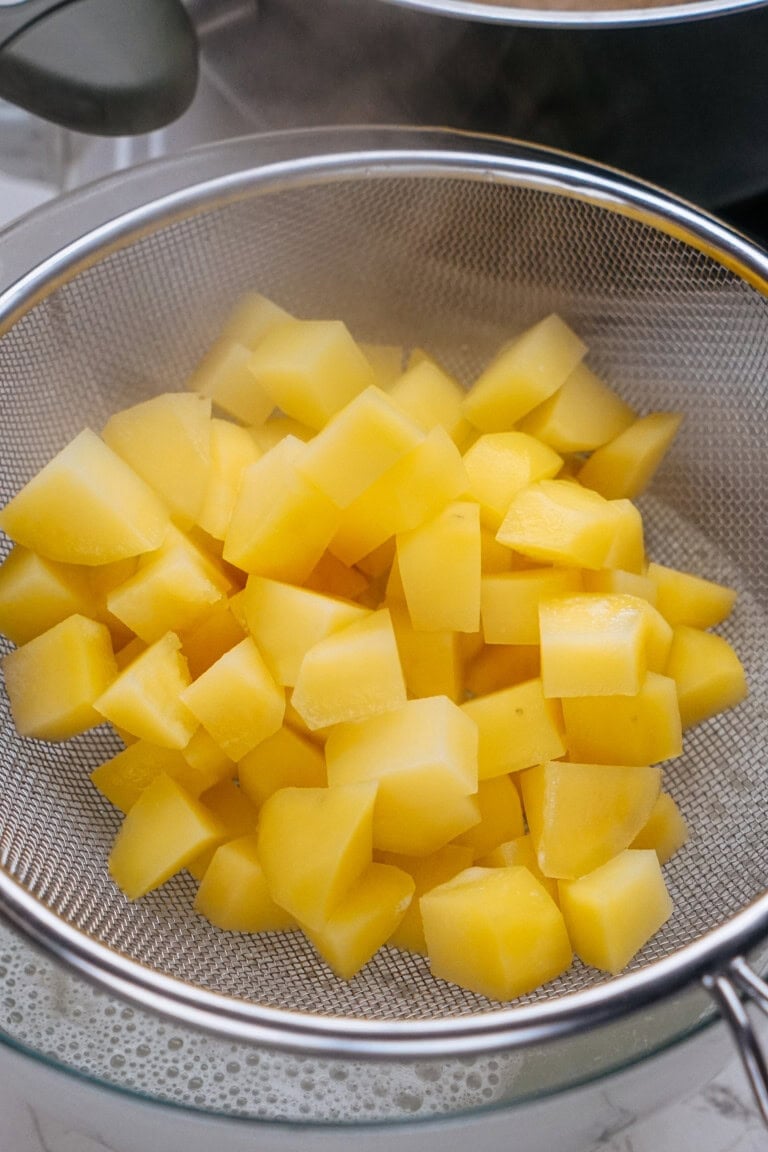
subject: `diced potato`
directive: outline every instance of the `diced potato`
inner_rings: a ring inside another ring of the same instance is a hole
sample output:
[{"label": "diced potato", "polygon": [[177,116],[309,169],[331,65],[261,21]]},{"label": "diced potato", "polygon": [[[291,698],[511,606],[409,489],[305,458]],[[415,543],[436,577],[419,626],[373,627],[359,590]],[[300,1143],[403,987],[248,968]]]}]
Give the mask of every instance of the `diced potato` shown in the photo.
[{"label": "diced potato", "polygon": [[552,314],[529,328],[502,349],[485,369],[469,391],[464,403],[464,414],[469,421],[483,432],[507,431],[520,419],[554,393],[564,382],[586,353],[586,346],[557,315]]},{"label": "diced potato", "polygon": [[254,349],[250,362],[250,369],[258,383],[284,413],[317,430],[322,428],[331,417],[367,387],[376,383],[372,367],[342,321],[292,320],[276,326],[266,333]]},{"label": "diced potato", "polygon": [[330,913],[322,925],[305,929],[307,936],[334,973],[344,979],[350,979],[365,965],[392,934],[403,917],[412,899],[415,885],[413,879],[401,869],[381,863],[371,863],[368,868]]},{"label": "diced potato", "polygon": [[240,760],[237,769],[240,787],[259,808],[274,792],[287,787],[326,787],[328,782],[325,762],[322,750],[310,740],[284,725],[273,735],[260,743]]},{"label": "diced potato", "polygon": [[707,629],[721,623],[730,615],[736,600],[736,590],[688,572],[682,571],[651,562],[646,573],[656,592],[656,607],[672,626],[680,624],[701,629]]},{"label": "diced potato", "polygon": [[207,790],[223,780],[233,780],[237,771],[237,765],[214,740],[203,727],[198,726],[188,743],[181,751],[182,756],[198,775],[206,781],[203,791]]},{"label": "diced potato", "polygon": [[556,759],[566,753],[561,706],[559,701],[544,698],[541,679],[535,678],[465,702],[461,710],[476,723],[479,734],[478,767],[479,779],[483,780],[528,768],[547,760]]},{"label": "diced potato", "polygon": [[[379,849],[424,856],[450,840],[455,833],[450,817],[451,801],[477,791],[477,728],[473,721],[445,696],[407,701],[402,707],[358,722],[335,725],[324,747],[330,787],[365,780],[379,781],[373,828],[373,845]],[[457,804],[458,811],[467,811],[474,821],[474,806]]]},{"label": "diced potato", "polygon": [[158,887],[183,868],[202,851],[222,838],[223,830],[216,818],[196,799],[188,794],[177,781],[166,775],[159,775],[139,796],[125,817],[114,842],[109,858],[109,870],[113,879],[128,898],[134,900]]},{"label": "diced potato", "polygon": [[723,636],[678,624],[673,631],[673,639],[666,671],[676,684],[683,728],[685,730],[737,705],[746,698],[748,691],[745,670],[733,648]]},{"label": "diced potato", "polygon": [[637,835],[630,846],[634,849],[654,849],[661,865],[665,864],[688,841],[689,831],[685,820],[673,797],[668,793],[662,792],[657,799],[647,822]]},{"label": "diced potato", "polygon": [[[69,570],[80,572],[86,577],[90,591],[91,602],[89,612],[83,613],[106,624],[110,631],[115,650],[124,647],[133,637],[131,630],[108,611],[107,599],[110,592],[133,575],[144,558],[156,555],[158,550],[153,550],[142,555],[131,557],[101,565],[85,566],[67,566]],[[172,535],[175,530],[173,525],[169,525],[165,539]]]},{"label": "diced potato", "polygon": [[403,456],[342,513],[339,526],[329,546],[334,555],[346,564],[357,564],[398,533],[412,530],[437,515],[448,502],[456,499],[467,491],[468,480],[459,450],[443,429],[437,426],[409,452]]},{"label": "diced potato", "polygon": [[526,868],[518,867],[486,869],[472,867],[421,896],[420,904],[431,972],[436,976],[493,999],[505,1001],[529,992],[564,972],[572,961],[572,952],[562,915],[557,905]]},{"label": "diced potato", "polygon": [[483,522],[497,530],[503,519],[515,494],[530,483],[555,476],[563,465],[562,457],[540,441],[519,431],[482,434],[463,455],[464,463],[470,482],[470,494],[480,505]]},{"label": "diced potato", "polygon": [[337,528],[340,514],[333,503],[300,473],[297,466],[304,449],[303,443],[292,436],[287,436],[245,470],[225,538],[223,555],[226,560],[248,572],[298,583],[308,576],[325,551]]},{"label": "diced potato", "polygon": [[655,851],[627,849],[592,872],[577,879],[559,882],[560,904],[574,949],[583,962],[613,974],[620,972],[672,914],[672,905]]},{"label": "diced potato", "polygon": [[179,750],[159,747],[143,740],[138,740],[110,759],[98,766],[91,774],[91,780],[101,793],[116,807],[124,813],[128,812],[145,789],[163,773],[177,781],[189,795],[197,797],[211,785],[211,780],[203,773],[193,768]]},{"label": "diced potato", "polygon": [[308,442],[315,434],[315,430],[290,417],[276,413],[270,416],[262,425],[250,425],[247,430],[258,450],[259,454],[263,455],[278,444],[282,440],[289,435],[303,442]]},{"label": "diced potato", "polygon": [[502,843],[477,860],[477,865],[481,867],[501,867],[522,866],[526,868],[556,902],[559,900],[558,885],[557,881],[544,875],[539,868],[537,854],[530,833],[526,834]]},{"label": "diced potato", "polygon": [[[234,840],[242,836],[251,835],[255,836],[258,816],[256,807],[233,779],[224,779],[202,793],[199,798],[204,807],[218,819],[223,829],[227,841]],[[217,847],[210,845],[186,865],[187,869],[195,879],[202,880],[213,858]]]},{"label": "diced potato", "polygon": [[682,414],[673,412],[655,412],[639,418],[610,442],[597,449],[590,455],[578,474],[580,483],[610,499],[626,498],[634,499],[645,490],[672,444],[682,421]]},{"label": "diced potato", "polygon": [[105,625],[75,613],[5,656],[2,661],[5,685],[15,726],[20,735],[56,741],[66,740],[101,723],[103,718],[93,706],[118,673],[109,633]]},{"label": "diced potato", "polygon": [[108,610],[146,643],[150,644],[169,631],[183,632],[201,621],[214,606],[223,599],[229,582],[194,549],[179,548],[162,549],[150,560],[141,566],[127,581],[111,591],[107,597]]},{"label": "diced potato", "polygon": [[634,421],[636,414],[631,407],[584,363],[580,363],[555,393],[527,415],[519,424],[519,429],[536,437],[557,451],[567,453],[591,451],[613,439]]},{"label": "diced potato", "polygon": [[462,444],[471,427],[464,418],[462,409],[465,393],[460,384],[432,360],[426,359],[407,369],[391,386],[388,393],[393,403],[413,420],[426,432],[438,426],[442,427],[456,444]]},{"label": "diced potato", "polygon": [[210,606],[205,615],[189,627],[179,630],[183,653],[188,662],[191,678],[196,679],[224,654],[244,639],[247,633],[240,623],[233,609],[232,598],[223,597]]},{"label": "diced potato", "polygon": [[94,706],[99,713],[113,724],[139,738],[163,747],[184,749],[198,726],[197,719],[179,697],[190,681],[188,666],[180,650],[181,644],[175,633],[167,633],[130,662],[94,702]]},{"label": "diced potato", "polygon": [[61,564],[48,560],[17,544],[7,556],[0,567],[0,630],[14,645],[22,645],[72,615],[95,616],[86,570],[79,567]]},{"label": "diced potato", "polygon": [[12,540],[51,560],[72,564],[95,565],[105,564],[155,549],[161,544],[169,524],[168,508],[147,483],[90,429],[85,429],[33,477],[0,512],[0,527]]},{"label": "diced potato", "polygon": [[590,592],[627,594],[647,600],[655,608],[657,599],[656,586],[649,575],[635,572],[630,572],[618,567],[599,570],[584,570],[583,575],[583,591]]},{"label": "diced potato", "polygon": [[214,848],[213,855],[202,879],[194,903],[195,910],[216,926],[224,930],[253,933],[257,932],[290,930],[296,926],[295,920],[272,900],[258,856],[257,839],[254,834],[248,834]]},{"label": "diced potato", "polygon": [[355,600],[369,588],[369,582],[365,575],[357,569],[346,565],[329,551],[326,551],[303,583],[304,588],[348,600]]},{"label": "diced potato", "polygon": [[526,820],[536,848],[539,867],[546,876],[562,879],[572,879],[590,872],[628,847],[647,821],[660,790],[661,773],[659,767],[568,763],[551,761],[525,771],[520,777]]},{"label": "diced potato", "polygon": [[540,563],[594,569],[603,568],[615,543],[617,524],[621,514],[613,502],[569,480],[554,479],[535,482],[515,494],[496,537],[498,541]]},{"label": "diced potato", "polygon": [[452,844],[447,845],[424,857],[410,856],[392,853],[378,853],[376,858],[382,863],[393,865],[410,875],[415,885],[412,899],[402,919],[387,941],[392,946],[425,955],[427,951],[419,902],[420,896],[471,866],[473,854],[470,848]]},{"label": "diced potato", "polygon": [[181,692],[180,700],[200,722],[226,754],[236,761],[240,759],[259,743],[277,731],[283,722],[285,707],[284,690],[277,685],[253,640],[248,637],[227,652],[199,677]]},{"label": "diced potato", "polygon": [[311,647],[326,636],[368,616],[370,611],[358,605],[300,587],[251,574],[248,579],[242,600],[242,608],[250,632],[273,675],[279,684],[290,686],[295,685],[305,655]]},{"label": "diced potato", "polygon": [[539,608],[542,682],[545,697],[615,695],[637,695],[647,669],[647,602],[629,595],[585,593],[542,601]]},{"label": "diced potato", "polygon": [[245,468],[257,460],[260,454],[253,437],[248,430],[226,420],[215,418],[211,420],[210,437],[210,466],[207,483],[197,521],[201,528],[218,540],[224,541]]},{"label": "diced potato", "polygon": [[533,566],[533,563],[522,557],[517,557],[511,550],[496,540],[495,531],[482,524],[481,517],[481,568],[483,576],[503,573],[519,568]]},{"label": "diced potato", "polygon": [[481,573],[480,526],[478,506],[471,502],[455,502],[447,505],[438,516],[410,532],[399,534],[397,538],[398,565],[411,621],[417,631],[439,631],[476,632],[480,623],[480,595]]},{"label": "diced potato", "polygon": [[363,342],[359,346],[372,368],[378,387],[388,391],[402,373],[403,369],[404,351],[400,345]]},{"label": "diced potato", "polygon": [[143,478],[168,505],[182,527],[189,527],[197,521],[205,496],[210,473],[211,401],[197,394],[180,392],[161,394],[127,409],[117,412],[108,420],[102,432],[102,439]]},{"label": "diced potato", "polygon": [[464,672],[464,687],[469,696],[482,697],[540,676],[539,645],[504,645],[492,644],[484,646],[482,650],[467,663]]},{"label": "diced potato", "polygon": [[480,821],[454,838],[453,843],[470,847],[476,860],[490,851],[500,843],[523,835],[525,829],[519,793],[510,775],[502,775],[480,780],[476,796],[480,812]]},{"label": "diced potato", "polygon": [[648,671],[636,695],[608,695],[564,698],[562,702],[566,742],[569,756],[576,761],[602,763],[620,763],[630,765],[646,765],[681,756],[683,747],[681,721],[675,681],[670,677]]},{"label": "diced potato", "polygon": [[381,609],[319,640],[305,655],[293,693],[292,705],[311,730],[347,721],[363,719],[401,706],[406,700],[406,691],[390,614],[387,609]]},{"label": "diced potato", "polygon": [[521,645],[538,645],[540,641],[539,620],[539,606],[541,601],[581,592],[583,585],[583,578],[580,569],[564,567],[544,567],[483,576],[481,583],[481,615],[483,636],[486,644]]},{"label": "diced potato", "polygon": [[261,424],[274,408],[274,401],[256,382],[249,368],[250,354],[267,332],[292,318],[290,314],[267,298],[257,293],[247,293],[237,303],[227,318],[218,337],[201,361],[187,384],[188,388],[211,398],[218,407],[246,424]]},{"label": "diced potato", "polygon": [[628,499],[614,499],[611,503],[616,518],[613,541],[605,560],[605,566],[611,568],[620,568],[639,574],[645,570],[645,555],[643,521],[639,509]]},{"label": "diced potato", "polygon": [[272,898],[306,928],[322,929],[332,912],[363,875],[372,861],[372,825],[377,786],[375,782],[363,782],[332,788],[283,788],[269,797],[261,811],[258,835],[258,853]]},{"label": "diced potato", "polygon": [[298,470],[340,508],[346,508],[402,457],[422,441],[424,434],[416,423],[401,412],[379,388],[371,386],[358,395],[332,417],[311,441],[299,459]]},{"label": "diced potato", "polygon": [[425,632],[414,629],[406,606],[395,601],[390,603],[390,612],[407,692],[410,697],[421,698],[432,696],[445,696],[457,703],[462,696],[462,669],[457,632],[446,630]]}]

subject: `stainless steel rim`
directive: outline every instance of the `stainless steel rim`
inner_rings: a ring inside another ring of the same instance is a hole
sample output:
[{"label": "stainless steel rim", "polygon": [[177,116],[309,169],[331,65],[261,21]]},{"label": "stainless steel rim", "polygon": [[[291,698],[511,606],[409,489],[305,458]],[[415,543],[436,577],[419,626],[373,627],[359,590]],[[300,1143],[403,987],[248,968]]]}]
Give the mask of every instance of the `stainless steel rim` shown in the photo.
[{"label": "stainless steel rim", "polygon": [[679,23],[731,14],[764,6],[766,0],[693,0],[689,3],[666,4],[653,7],[632,7],[597,10],[558,8],[528,8],[522,5],[485,3],[480,0],[384,0],[389,3],[447,17],[518,26],[560,28],[596,28],[645,26],[666,23]]},{"label": "stainless steel rim", "polygon": [[[590,202],[644,222],[705,252],[768,296],[768,255],[731,230],[683,202],[618,173],[561,154],[513,142],[450,133],[383,129],[279,134],[230,142],[169,163],[149,164],[126,179],[111,179],[38,212],[7,234],[9,256],[23,260],[26,239],[57,235],[61,247],[30,270],[19,269],[0,296],[0,332],[35,301],[106,250],[115,250],[163,222],[199,212],[232,198],[308,182],[342,180],[364,173],[370,177],[435,175],[511,182]],[[768,894],[764,894],[725,923],[676,953],[596,989],[584,990],[552,1001],[438,1022],[372,1022],[278,1010],[208,992],[140,965],[77,930],[41,904],[8,874],[0,869],[0,912],[30,939],[110,991],[185,1022],[237,1039],[309,1053],[364,1058],[442,1057],[507,1049],[549,1040],[614,1020],[715,973],[768,935]],[[110,213],[116,187],[136,202],[113,219]],[[13,271],[13,258],[4,264],[6,274]]]}]

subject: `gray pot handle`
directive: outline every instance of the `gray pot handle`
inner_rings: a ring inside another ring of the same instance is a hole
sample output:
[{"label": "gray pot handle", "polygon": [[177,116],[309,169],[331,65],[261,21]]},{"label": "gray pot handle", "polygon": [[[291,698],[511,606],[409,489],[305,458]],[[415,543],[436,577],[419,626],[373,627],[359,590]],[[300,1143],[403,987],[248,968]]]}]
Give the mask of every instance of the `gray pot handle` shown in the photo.
[{"label": "gray pot handle", "polygon": [[747,1009],[747,1003],[752,1002],[768,1016],[768,984],[756,975],[742,956],[737,956],[730,961],[718,972],[704,976],[702,982],[712,997],[732,1034],[764,1123],[768,1126],[768,1064]]}]

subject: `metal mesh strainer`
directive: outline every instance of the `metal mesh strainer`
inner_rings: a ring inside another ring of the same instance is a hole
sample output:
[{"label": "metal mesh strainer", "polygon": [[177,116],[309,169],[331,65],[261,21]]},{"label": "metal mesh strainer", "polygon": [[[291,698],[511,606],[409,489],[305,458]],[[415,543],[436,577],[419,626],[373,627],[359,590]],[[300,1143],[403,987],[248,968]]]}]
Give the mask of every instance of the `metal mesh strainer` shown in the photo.
[{"label": "metal mesh strainer", "polygon": [[148,205],[84,236],[0,297],[9,326],[0,343],[0,407],[3,430],[0,493],[3,502],[85,424],[98,428],[112,411],[157,391],[180,388],[236,296],[254,286],[300,315],[343,317],[360,339],[427,345],[465,382],[513,330],[553,309],[562,313],[590,345],[590,363],[640,409],[682,408],[685,430],[643,508],[652,557],[736,586],[741,596],[727,633],[746,665],[752,696],[741,708],[689,734],[684,757],[669,766],[665,779],[694,831],[691,842],[666,869],[676,909],[671,921],[617,982],[580,966],[518,1005],[502,1008],[433,978],[421,959],[386,949],[349,984],[333,978],[298,934],[251,937],[220,933],[190,911],[194,885],[184,875],[138,903],[128,903],[108,879],[105,861],[119,818],[88,781],[89,771],[117,749],[101,729],[59,747],[19,739],[0,700],[0,898],[6,913],[30,933],[112,988],[221,1031],[301,1049],[396,1055],[501,1047],[597,1022],[708,972],[767,933],[768,779],[762,762],[767,732],[768,575],[765,562],[768,300],[761,290],[768,271],[765,257],[715,224],[645,188],[548,153],[447,135],[381,134],[370,147],[320,133],[309,146],[325,158],[284,159],[309,147],[301,137],[263,143],[251,171],[242,164],[243,144],[229,149],[243,170],[221,171],[222,149],[209,152],[213,180],[153,201],[155,167],[133,180]]}]

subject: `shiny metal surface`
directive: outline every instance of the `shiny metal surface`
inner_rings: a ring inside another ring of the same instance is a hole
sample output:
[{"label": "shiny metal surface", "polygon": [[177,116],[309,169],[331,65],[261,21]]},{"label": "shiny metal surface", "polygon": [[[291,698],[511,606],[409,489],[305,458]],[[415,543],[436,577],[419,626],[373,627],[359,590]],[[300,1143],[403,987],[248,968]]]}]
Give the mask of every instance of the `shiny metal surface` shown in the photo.
[{"label": "shiny metal surface", "polygon": [[668,3],[664,0],[654,0],[647,4],[636,4],[629,0],[623,4],[607,0],[597,0],[592,5],[578,1],[563,4],[550,0],[517,5],[506,0],[384,0],[384,2],[448,17],[511,25],[564,28],[628,27],[683,22],[730,14],[744,10],[764,6],[765,0],[685,0],[681,3]]}]

